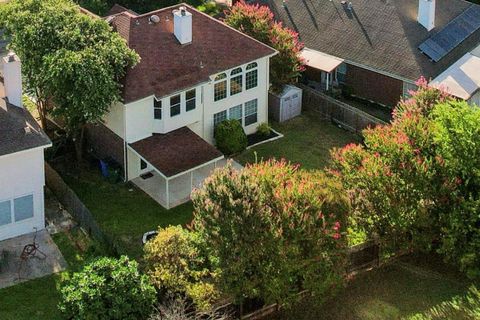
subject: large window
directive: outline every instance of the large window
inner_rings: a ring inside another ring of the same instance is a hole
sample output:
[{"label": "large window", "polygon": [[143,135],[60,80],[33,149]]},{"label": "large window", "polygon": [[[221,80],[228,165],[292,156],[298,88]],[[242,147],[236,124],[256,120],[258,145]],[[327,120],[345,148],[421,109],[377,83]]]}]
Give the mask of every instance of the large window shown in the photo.
[{"label": "large window", "polygon": [[229,119],[232,119],[239,120],[241,124],[242,122],[242,105],[238,105],[229,109]]},{"label": "large window", "polygon": [[181,108],[181,99],[180,95],[175,95],[170,98],[170,116],[172,117],[180,114]]},{"label": "large window", "polygon": [[243,81],[242,68],[240,67],[231,71],[230,88],[230,95],[234,95],[239,93],[242,92]]},{"label": "large window", "polygon": [[195,109],[196,107],[196,91],[197,90],[193,89],[186,92],[186,111],[190,111]]},{"label": "large window", "polygon": [[0,203],[0,226],[4,225],[9,224],[12,222],[11,215],[11,202],[9,201],[3,201],[1,202]]},{"label": "large window", "polygon": [[162,118],[162,101],[155,98],[154,99],[154,119],[161,120]]},{"label": "large window", "polygon": [[28,219],[33,217],[33,195],[29,195],[14,199],[14,210],[15,222]]},{"label": "large window", "polygon": [[214,128],[223,121],[226,120],[227,120],[227,111],[225,110],[218,113],[214,114]]},{"label": "large window", "polygon": [[246,69],[246,71],[247,69],[245,83],[246,81],[246,90],[251,89],[257,87],[258,83],[258,64],[254,62],[247,65]]},{"label": "large window", "polygon": [[227,97],[227,77],[225,73],[222,73],[215,78],[214,91],[214,101],[218,101],[223,99]]},{"label": "large window", "polygon": [[257,117],[258,103],[257,99],[255,99],[245,103],[245,126],[247,126],[253,124],[257,122]]}]

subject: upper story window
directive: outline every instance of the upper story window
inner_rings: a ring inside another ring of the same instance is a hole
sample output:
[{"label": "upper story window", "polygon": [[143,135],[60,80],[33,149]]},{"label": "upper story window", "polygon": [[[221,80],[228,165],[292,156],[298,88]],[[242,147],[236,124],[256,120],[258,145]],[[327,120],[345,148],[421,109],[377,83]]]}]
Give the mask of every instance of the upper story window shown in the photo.
[{"label": "upper story window", "polygon": [[239,93],[242,92],[243,86],[243,75],[242,73],[243,71],[241,67],[240,67],[231,71],[230,86],[230,95],[234,95]]},{"label": "upper story window", "polygon": [[177,95],[170,97],[170,116],[172,117],[180,114],[181,108],[181,97],[180,95]]},{"label": "upper story window", "polygon": [[247,65],[246,70],[247,70],[245,79],[246,85],[246,90],[251,89],[257,87],[258,83],[258,63],[254,62]]},{"label": "upper story window", "polygon": [[197,90],[193,89],[186,92],[186,111],[190,111],[195,109],[196,107],[196,91]]},{"label": "upper story window", "polygon": [[154,100],[154,119],[161,120],[162,118],[162,100],[157,100],[155,97]]},{"label": "upper story window", "polygon": [[218,101],[226,98],[227,96],[227,74],[223,73],[217,76],[214,81],[215,81],[214,88],[214,101]]}]

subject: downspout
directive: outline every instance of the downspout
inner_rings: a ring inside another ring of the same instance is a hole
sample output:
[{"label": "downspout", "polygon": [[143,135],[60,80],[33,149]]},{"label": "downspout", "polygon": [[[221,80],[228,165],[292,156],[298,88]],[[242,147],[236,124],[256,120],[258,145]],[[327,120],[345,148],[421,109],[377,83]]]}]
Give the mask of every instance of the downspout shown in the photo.
[{"label": "downspout", "polygon": [[123,112],[124,132],[123,136],[124,146],[124,182],[127,182],[128,180],[128,162],[127,151],[126,132],[126,122],[127,124],[126,117],[126,106],[127,105],[123,104]]}]

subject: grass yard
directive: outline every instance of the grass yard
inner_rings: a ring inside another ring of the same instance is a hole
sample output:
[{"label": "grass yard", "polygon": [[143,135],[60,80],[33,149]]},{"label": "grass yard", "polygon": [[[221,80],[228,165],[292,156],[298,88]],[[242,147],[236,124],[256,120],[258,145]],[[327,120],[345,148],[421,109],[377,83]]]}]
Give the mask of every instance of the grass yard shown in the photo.
[{"label": "grass yard", "polygon": [[140,258],[142,254],[141,238],[144,233],[156,229],[160,226],[177,225],[184,225],[192,220],[193,205],[189,203],[167,210],[142,191],[132,185],[123,183],[113,184],[105,180],[100,174],[99,170],[91,169],[69,170],[67,174],[62,173],[62,177],[89,209],[104,232],[113,237],[126,252],[123,252],[136,259]]},{"label": "grass yard", "polygon": [[330,150],[335,147],[342,147],[351,142],[361,142],[360,137],[343,129],[339,128],[323,118],[318,114],[314,112],[304,112],[302,115],[291,120],[281,123],[272,123],[273,128],[285,136],[280,139],[254,147],[237,156],[235,159],[243,165],[247,163],[254,163],[257,158],[258,161],[273,158],[279,159],[284,158],[293,163],[299,163],[304,169],[322,169],[330,163]]},{"label": "grass yard", "polygon": [[[437,258],[427,257],[423,261],[403,259],[399,262],[359,275],[349,283],[347,287],[341,290],[336,297],[322,304],[313,298],[306,299],[288,311],[281,311],[273,319],[280,320],[293,319],[297,320],[318,319],[327,320],[331,319],[354,320],[366,320],[401,319],[419,320],[426,315],[427,311],[445,301],[449,301],[456,296],[464,296],[467,292],[470,283],[446,266]],[[460,314],[455,317],[445,319],[462,319]]]},{"label": "grass yard", "polygon": [[48,319],[50,320],[63,319],[57,307],[60,299],[60,285],[62,280],[68,279],[70,272],[79,270],[84,263],[89,259],[97,255],[102,255],[99,247],[90,240],[82,233],[78,232],[66,233],[62,232],[51,236],[59,248],[68,264],[67,271],[28,281],[8,288],[0,289],[0,319],[5,320],[41,320]]}]

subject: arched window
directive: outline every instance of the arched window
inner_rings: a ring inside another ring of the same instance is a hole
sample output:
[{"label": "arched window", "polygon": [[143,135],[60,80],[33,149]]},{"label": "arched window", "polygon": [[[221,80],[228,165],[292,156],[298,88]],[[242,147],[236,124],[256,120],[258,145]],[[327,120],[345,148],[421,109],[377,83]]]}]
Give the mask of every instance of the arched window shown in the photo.
[{"label": "arched window", "polygon": [[227,74],[223,73],[216,76],[214,82],[215,80],[214,89],[214,101],[218,101],[223,99],[227,97]]},{"label": "arched window", "polygon": [[230,95],[234,95],[239,93],[242,92],[243,88],[243,71],[241,67],[238,68],[234,69],[233,69],[230,74],[231,75],[230,82]]},{"label": "arched window", "polygon": [[255,62],[248,64],[246,68],[247,71],[245,79],[246,86],[246,90],[248,90],[257,87],[258,83],[258,64]]}]

